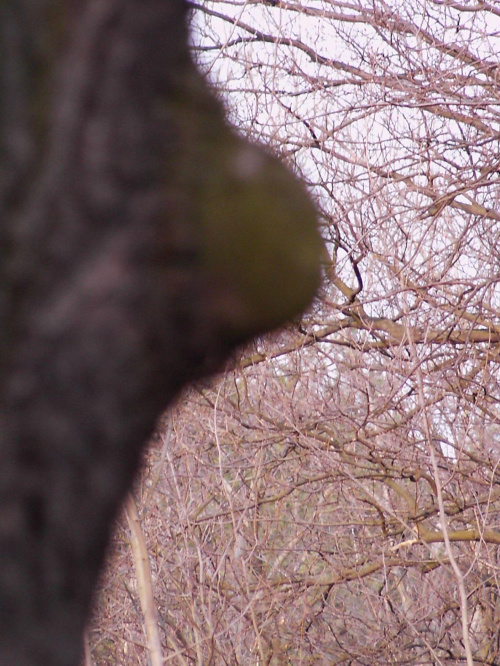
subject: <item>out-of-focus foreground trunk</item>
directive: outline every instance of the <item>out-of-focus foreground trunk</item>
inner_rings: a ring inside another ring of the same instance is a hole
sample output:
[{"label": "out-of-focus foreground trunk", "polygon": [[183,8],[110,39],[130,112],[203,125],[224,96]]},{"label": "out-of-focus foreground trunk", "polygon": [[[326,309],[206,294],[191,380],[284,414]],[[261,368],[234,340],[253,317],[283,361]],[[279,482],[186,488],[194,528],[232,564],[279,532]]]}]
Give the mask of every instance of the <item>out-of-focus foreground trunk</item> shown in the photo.
[{"label": "out-of-focus foreground trunk", "polygon": [[[276,161],[233,135],[190,61],[182,0],[94,0],[74,2],[8,0],[0,6],[0,212],[0,663],[4,666],[66,666],[78,663],[82,631],[113,518],[136,471],[142,446],[153,429],[157,417],[186,381],[215,370],[235,345],[305,306],[316,288],[318,244],[311,226],[312,250],[302,296],[276,317],[252,316],[229,274],[212,276],[212,260],[205,257],[204,244],[212,228],[203,219],[204,202],[197,203],[197,178],[211,171],[210,148],[199,149],[207,131],[214,147],[225,142],[250,158],[240,168],[242,178],[255,176],[255,170],[278,169]],[[277,178],[302,188],[283,170]]]}]

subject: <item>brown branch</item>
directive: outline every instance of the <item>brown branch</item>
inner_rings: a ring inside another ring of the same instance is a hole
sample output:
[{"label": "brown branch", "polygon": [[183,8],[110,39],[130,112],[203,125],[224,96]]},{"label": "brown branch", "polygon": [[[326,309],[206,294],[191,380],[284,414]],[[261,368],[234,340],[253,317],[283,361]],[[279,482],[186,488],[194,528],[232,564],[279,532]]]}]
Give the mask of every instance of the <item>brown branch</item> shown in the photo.
[{"label": "brown branch", "polygon": [[130,492],[126,500],[125,507],[126,515],[130,530],[130,542],[132,549],[137,579],[137,588],[144,619],[144,624],[150,661],[152,666],[162,666],[164,662],[158,624],[156,606],[154,598],[152,581],[146,542],[142,530],[135,500]]}]

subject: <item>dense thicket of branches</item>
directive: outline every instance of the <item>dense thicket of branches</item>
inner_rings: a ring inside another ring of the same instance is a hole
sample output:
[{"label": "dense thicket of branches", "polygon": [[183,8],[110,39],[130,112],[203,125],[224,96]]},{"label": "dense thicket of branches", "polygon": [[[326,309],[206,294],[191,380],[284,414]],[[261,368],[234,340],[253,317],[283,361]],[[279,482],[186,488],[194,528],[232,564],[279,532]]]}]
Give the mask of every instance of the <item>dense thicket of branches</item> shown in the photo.
[{"label": "dense thicket of branches", "polygon": [[[193,37],[200,62],[220,88],[231,117],[243,133],[270,141],[305,177],[320,204],[331,260],[322,297],[301,323],[246,350],[238,364],[215,384],[189,392],[169,416],[165,431],[151,451],[150,468],[138,492],[143,501],[143,526],[148,535],[163,654],[172,664],[498,664],[500,657],[499,553],[500,349],[499,235],[500,231],[500,11],[495,3],[442,0],[395,1],[240,2],[208,1],[194,4]],[[144,659],[140,623],[125,527],[119,529],[115,543],[116,555],[103,594],[99,624],[90,635],[95,663],[136,663]]]}]

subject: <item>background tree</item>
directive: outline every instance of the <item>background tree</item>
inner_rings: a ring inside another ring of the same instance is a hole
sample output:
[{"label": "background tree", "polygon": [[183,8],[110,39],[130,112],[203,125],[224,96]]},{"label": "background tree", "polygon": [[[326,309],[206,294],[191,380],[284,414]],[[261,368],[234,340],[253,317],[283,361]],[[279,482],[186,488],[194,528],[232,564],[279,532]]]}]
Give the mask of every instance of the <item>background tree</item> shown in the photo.
[{"label": "background tree", "polygon": [[[171,413],[150,454],[149,469],[137,491],[148,541],[160,633],[167,664],[498,664],[500,657],[498,573],[499,517],[498,463],[500,450],[498,370],[500,334],[499,265],[500,195],[499,10],[496,4],[429,0],[410,2],[206,2],[193,4],[193,40],[199,61],[220,90],[230,116],[243,134],[269,141],[308,182],[319,204],[330,256],[322,297],[301,322],[248,348],[217,382],[190,390]],[[144,663],[144,643],[126,526],[120,526],[114,544],[115,556],[100,598],[100,613],[89,635],[94,663]]]}]

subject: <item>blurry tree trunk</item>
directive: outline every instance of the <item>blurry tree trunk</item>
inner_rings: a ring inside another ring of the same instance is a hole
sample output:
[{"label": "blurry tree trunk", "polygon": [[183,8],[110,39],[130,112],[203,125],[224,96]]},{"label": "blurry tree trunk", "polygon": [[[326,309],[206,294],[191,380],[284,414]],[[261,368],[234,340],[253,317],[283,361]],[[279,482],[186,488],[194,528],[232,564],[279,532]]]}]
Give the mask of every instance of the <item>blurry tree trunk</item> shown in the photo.
[{"label": "blurry tree trunk", "polygon": [[195,167],[182,152],[182,142],[191,129],[189,116],[180,139],[168,116],[172,100],[199,92],[201,101],[193,116],[211,113],[212,128],[227,130],[218,106],[205,90],[189,57],[184,4],[181,0],[94,0],[75,2],[8,0],[0,5],[0,542],[0,665],[5,666],[68,666],[78,662],[82,632],[113,517],[136,471],[142,446],[152,432],[157,417],[187,381],[217,368],[233,346],[220,332],[221,299],[208,289],[199,265],[200,237],[187,200],[178,190],[177,160],[180,153],[185,174]]}]

